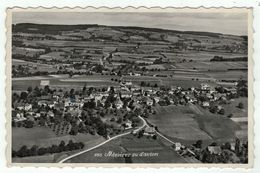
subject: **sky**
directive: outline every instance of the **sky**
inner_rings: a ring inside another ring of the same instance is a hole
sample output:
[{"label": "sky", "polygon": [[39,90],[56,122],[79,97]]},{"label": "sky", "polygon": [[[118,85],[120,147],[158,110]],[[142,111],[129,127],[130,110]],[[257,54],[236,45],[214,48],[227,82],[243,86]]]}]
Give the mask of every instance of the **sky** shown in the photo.
[{"label": "sky", "polygon": [[178,12],[172,13],[126,13],[104,12],[14,12],[12,20],[13,24],[22,23],[54,24],[94,24],[114,26],[136,26],[154,28],[158,28],[174,30],[187,31],[202,31],[219,33],[237,35],[247,35],[247,13],[206,13],[199,13],[201,12],[191,13]]}]

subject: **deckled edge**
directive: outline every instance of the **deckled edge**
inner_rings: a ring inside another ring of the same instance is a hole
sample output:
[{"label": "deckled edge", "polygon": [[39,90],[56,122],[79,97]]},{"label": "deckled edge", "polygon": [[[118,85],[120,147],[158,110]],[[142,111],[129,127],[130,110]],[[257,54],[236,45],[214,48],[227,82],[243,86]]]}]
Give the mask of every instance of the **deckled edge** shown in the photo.
[{"label": "deckled edge", "polygon": [[[254,138],[255,134],[254,113],[254,90],[253,85],[255,80],[254,73],[254,37],[255,33],[253,20],[254,18],[253,11],[253,7],[244,6],[226,7],[222,6],[214,7],[216,6],[208,7],[201,6],[195,7],[190,7],[186,6],[182,7],[162,7],[156,6],[150,7],[142,6],[136,7],[132,6],[122,7],[110,7],[102,6],[98,7],[90,6],[82,7],[78,6],[72,7],[64,6],[66,7],[59,7],[55,6],[51,7],[45,7],[41,6],[37,7],[29,7],[25,8],[16,6],[6,8],[5,33],[6,33],[5,56],[5,73],[6,77],[5,81],[5,89],[6,103],[5,101],[6,110],[5,114],[6,120],[5,125],[6,133],[5,137],[6,147],[6,151],[5,151],[7,167],[14,167],[14,166],[22,168],[25,167],[57,167],[61,168],[68,167],[77,168],[75,167],[100,168],[127,168],[125,167],[132,168],[202,168],[206,169],[215,168],[238,169],[244,168],[245,169],[249,169],[253,168],[255,155],[254,148],[255,142]],[[63,164],[55,163],[12,163],[11,152],[11,121],[10,117],[11,111],[11,46],[11,36],[12,32],[11,28],[12,24],[12,12],[18,10],[26,11],[49,10],[55,10],[59,11],[64,10],[73,11],[77,10],[88,12],[89,9],[92,12],[100,12],[100,10],[104,10],[107,12],[111,12],[111,10],[116,10],[122,12],[129,10],[133,12],[145,10],[147,11],[150,10],[164,10],[164,12],[167,10],[185,10],[187,9],[190,11],[199,9],[204,10],[231,10],[235,9],[248,10],[248,79],[248,95],[249,93],[248,102],[248,142],[249,146],[248,155],[248,164],[189,164],[191,163],[183,164],[174,164],[176,163],[168,164],[115,164],[85,163],[61,163]]]}]

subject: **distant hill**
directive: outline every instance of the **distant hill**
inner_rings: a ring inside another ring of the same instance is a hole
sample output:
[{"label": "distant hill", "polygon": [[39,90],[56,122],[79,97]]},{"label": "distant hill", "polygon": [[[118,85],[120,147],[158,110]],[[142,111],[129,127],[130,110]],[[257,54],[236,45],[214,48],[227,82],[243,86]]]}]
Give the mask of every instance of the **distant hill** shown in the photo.
[{"label": "distant hill", "polygon": [[[121,29],[126,30],[124,29],[131,30],[136,30],[140,31],[143,30],[149,32],[153,32],[169,34],[188,34],[206,36],[212,37],[216,37],[218,38],[222,36],[232,36],[234,35],[229,35],[225,34],[208,32],[190,31],[166,30],[168,29],[152,28],[139,27],[131,26],[107,26],[103,25],[91,24],[68,25],[64,25],[44,24],[24,23],[20,23],[18,24],[13,24],[12,27],[14,33],[18,32],[29,33],[50,34],[57,34],[61,31],[82,30],[95,27],[103,27],[114,29]],[[247,36],[234,36],[236,37],[241,37],[247,40]],[[34,28],[33,30],[31,29]]]}]

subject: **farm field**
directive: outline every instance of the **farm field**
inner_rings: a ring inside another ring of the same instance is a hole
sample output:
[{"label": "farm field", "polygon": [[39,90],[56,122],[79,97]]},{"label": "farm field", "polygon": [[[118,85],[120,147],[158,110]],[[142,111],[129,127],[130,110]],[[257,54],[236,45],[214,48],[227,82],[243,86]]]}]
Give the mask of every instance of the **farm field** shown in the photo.
[{"label": "farm field", "polygon": [[54,59],[57,60],[64,60],[64,56],[61,55],[64,55],[64,52],[51,52],[46,54],[40,55],[39,59],[50,60]]},{"label": "farm field", "polygon": [[[185,80],[182,78],[178,78],[180,79],[173,77],[175,78],[170,79],[172,78],[168,78],[164,79],[162,83],[164,83],[162,84],[170,87],[173,86],[173,87],[175,86],[179,86],[185,89],[187,89],[193,87],[200,87],[201,85],[201,81],[189,80]],[[208,82],[206,83],[213,84],[209,82]]]},{"label": "farm field", "polygon": [[191,106],[166,106],[162,107],[160,106],[156,106],[156,110],[157,114],[149,116],[148,121],[152,124],[158,127],[159,131],[170,138],[175,140],[180,139],[180,141],[184,140],[189,141],[195,141],[199,139],[207,141],[218,141],[233,140],[236,132],[242,130],[239,124],[224,116],[209,113],[210,112],[196,106],[195,104]]},{"label": "farm field", "polygon": [[206,110],[198,106],[192,104],[193,110],[197,112],[196,116],[194,117],[198,123],[201,130],[202,129],[204,131],[215,140],[217,141],[234,140],[236,131],[241,130],[241,128],[238,123],[235,122],[225,116],[217,114],[213,114]]},{"label": "farm field", "polygon": [[[231,104],[227,104],[223,105],[224,109],[225,109],[225,113],[226,115],[233,114],[233,116],[234,118],[239,117],[248,117],[248,102],[247,98],[243,97],[239,97],[241,98],[236,98],[229,103]],[[238,108],[238,105],[240,102],[243,103],[244,107],[243,109]]]},{"label": "farm field", "polygon": [[15,163],[52,163],[54,159],[54,155],[56,154],[49,155],[51,154],[46,154],[48,155],[38,156],[24,157],[20,158],[18,157],[12,158],[12,162]]},{"label": "farm field", "polygon": [[[80,88],[86,85],[89,87],[100,87],[109,85],[112,86],[119,86],[118,82],[111,81],[111,78],[113,78],[113,76],[99,75],[94,75],[88,76],[84,75],[80,76],[75,76],[69,79],[67,75],[50,75],[48,76],[36,76],[32,77],[14,78],[12,80],[12,89],[18,91],[22,91],[26,90],[29,86],[33,87],[40,86],[41,80],[49,80],[50,82],[50,86],[53,87],[64,87],[66,88],[68,86],[77,88],[79,87]],[[26,82],[29,81],[31,82]]]},{"label": "farm field", "polygon": [[219,62],[201,61],[191,61],[193,62],[188,62],[176,63],[175,65],[176,69],[188,69],[186,70],[192,69],[204,71],[210,71],[208,70],[214,71],[218,71],[232,69],[247,68],[247,62]]},{"label": "farm field", "polygon": [[248,75],[247,72],[241,71],[224,71],[222,72],[207,72],[206,74],[209,76],[218,80],[235,80],[242,79],[247,80]]},{"label": "farm field", "polygon": [[201,139],[206,140],[211,138],[208,134],[201,130],[198,123],[197,123],[195,119],[191,118],[194,116],[194,112],[187,106],[162,106],[156,105],[155,110],[156,110],[156,114],[150,115],[148,119],[149,122],[154,125],[158,127],[159,131],[163,134],[169,136],[186,140],[194,140]]},{"label": "farm field", "polygon": [[[241,139],[247,140],[248,136],[248,105],[247,98],[236,98],[238,99],[234,99],[234,101],[231,101],[231,103],[223,106],[226,111],[226,115],[233,114],[233,116],[231,119],[238,124],[239,124],[240,128],[241,129],[236,131],[236,136],[240,138]],[[237,107],[240,102],[243,103],[244,107],[245,108],[241,109]]]},{"label": "farm field", "polygon": [[57,72],[58,70],[59,69],[55,68],[51,65],[44,64],[32,62],[22,60],[18,59],[12,59],[12,65],[17,65],[15,66],[21,65],[25,65],[35,67],[31,69],[28,71],[32,73],[37,72]]},{"label": "farm field", "polygon": [[198,51],[194,51],[190,50],[191,51],[187,51],[172,53],[163,53],[167,58],[179,61],[185,59],[189,61],[189,60],[202,61],[208,61],[213,58],[213,57],[217,55],[218,56],[222,56],[224,58],[231,58],[245,56],[244,54],[235,54],[231,53],[215,52]]},{"label": "farm field", "polygon": [[54,132],[49,128],[45,127],[36,127],[27,129],[22,127],[20,128],[12,128],[12,148],[15,150],[19,150],[21,146],[25,145],[28,147],[30,147],[34,145],[46,147],[46,146],[50,146],[54,144],[58,145],[62,140],[66,143],[70,140],[81,142],[88,144],[89,140],[90,141],[100,140],[100,138],[104,139],[103,138],[99,136],[87,134],[79,134],[75,136],[67,135],[60,136],[56,136]]},{"label": "farm field", "polygon": [[[186,163],[172,148],[166,146],[158,140],[155,140],[151,138],[148,139],[147,137],[138,138],[130,134],[120,138],[112,141],[98,148],[86,153],[73,158],[68,161],[68,163],[124,163]],[[158,153],[158,156],[148,157],[142,156],[126,158],[118,157],[105,157],[104,154],[108,152],[121,153],[139,153],[137,154],[146,153]],[[104,157],[94,157],[94,153],[101,153]]]}]

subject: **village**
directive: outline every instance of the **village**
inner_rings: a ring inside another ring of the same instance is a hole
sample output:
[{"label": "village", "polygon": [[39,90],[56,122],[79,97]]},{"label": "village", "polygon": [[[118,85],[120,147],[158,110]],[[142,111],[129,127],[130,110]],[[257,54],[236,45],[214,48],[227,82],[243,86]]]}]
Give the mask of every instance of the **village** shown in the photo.
[{"label": "village", "polygon": [[[232,114],[225,115],[225,111],[222,105],[227,104],[233,99],[246,96],[247,86],[242,80],[236,82],[236,85],[231,88],[226,88],[219,86],[215,88],[207,84],[202,83],[200,88],[193,87],[186,90],[178,86],[169,88],[161,86],[154,87],[140,86],[133,85],[131,81],[122,81],[119,87],[96,88],[83,86],[81,90],[74,89],[64,90],[57,88],[53,89],[48,85],[50,81],[42,80],[41,82],[42,86],[33,88],[31,87],[19,94],[14,92],[12,98],[12,127],[19,127],[32,128],[36,126],[50,127],[57,136],[65,134],[76,135],[79,133],[88,133],[93,135],[98,134],[108,139],[113,136],[133,129],[132,134],[139,137],[146,136],[151,137],[156,140],[160,128],[156,126],[148,126],[139,131],[133,130],[140,125],[141,121],[138,117],[148,118],[150,114],[156,114],[154,107],[156,105],[162,106],[175,105],[197,105],[211,112],[220,116],[226,116],[232,118]],[[188,148],[177,142],[172,147],[183,156],[187,156],[208,162],[215,162],[217,158],[213,161],[207,156],[203,156],[201,146],[197,147],[192,146]],[[221,146],[209,146],[207,151],[211,154],[222,155]],[[235,152],[235,145],[230,144],[229,149]],[[243,108],[242,103],[237,106]],[[235,162],[239,162],[238,158]]]}]

